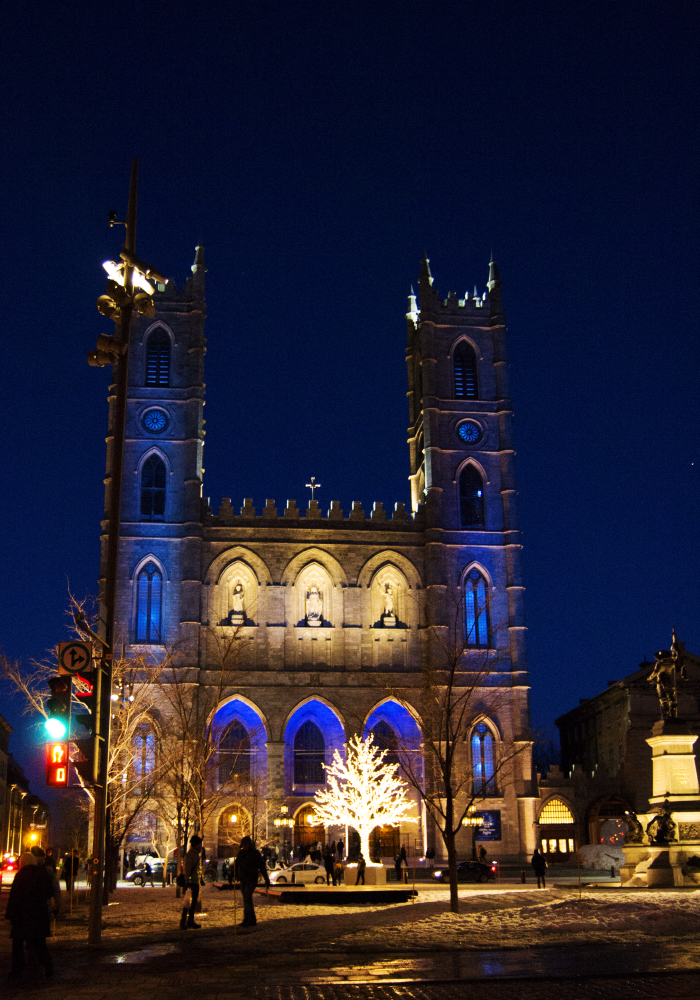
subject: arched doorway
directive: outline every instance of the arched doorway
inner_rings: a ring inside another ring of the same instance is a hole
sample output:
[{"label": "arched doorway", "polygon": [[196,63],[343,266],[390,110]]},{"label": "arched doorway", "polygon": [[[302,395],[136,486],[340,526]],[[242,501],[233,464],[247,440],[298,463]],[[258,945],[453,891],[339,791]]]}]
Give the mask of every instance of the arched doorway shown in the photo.
[{"label": "arched doorway", "polygon": [[371,853],[373,862],[380,862],[383,857],[387,857],[393,859],[399,854],[400,848],[400,828],[397,824],[397,826],[375,827],[370,837]]},{"label": "arched doorway", "polygon": [[576,849],[576,835],[575,818],[569,806],[561,798],[555,797],[548,800],[541,809],[538,819],[538,836],[540,849],[550,863],[566,862]]},{"label": "arched doorway", "polygon": [[628,829],[625,813],[630,809],[626,802],[619,796],[607,796],[593,802],[588,808],[587,825],[589,843],[594,844],[606,843],[612,845],[622,845],[624,841],[624,835]]},{"label": "arched doorway", "polygon": [[240,804],[236,803],[225,808],[220,815],[218,823],[218,855],[219,859],[230,857],[236,854],[239,848],[242,837],[250,834],[250,820],[248,812]]},{"label": "arched doorway", "polygon": [[317,842],[325,843],[325,828],[323,824],[314,824],[310,821],[314,814],[314,806],[310,804],[301,808],[295,816],[294,835],[294,846],[302,846],[309,848]]}]

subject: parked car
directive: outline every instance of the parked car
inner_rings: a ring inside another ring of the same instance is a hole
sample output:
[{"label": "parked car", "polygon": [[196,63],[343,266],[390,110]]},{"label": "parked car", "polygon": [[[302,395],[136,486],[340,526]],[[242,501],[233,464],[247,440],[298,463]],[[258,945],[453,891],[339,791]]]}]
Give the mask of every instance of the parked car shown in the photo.
[{"label": "parked car", "polygon": [[[143,885],[146,878],[143,867],[139,867],[129,872],[124,876],[124,880],[138,886]],[[162,881],[163,865],[163,859],[149,858],[148,862],[151,868],[152,877],[154,881]],[[177,864],[174,860],[167,863],[166,872],[171,874],[174,879],[177,870]]]},{"label": "parked car", "polygon": [[306,862],[301,863],[296,863],[289,867],[278,869],[269,873],[270,882],[273,884],[284,884],[288,883],[303,884],[320,884],[326,882],[326,875],[324,867],[314,863]]},{"label": "parked car", "polygon": [[[498,867],[496,863],[487,864],[476,861],[463,861],[457,863],[457,878],[458,882],[474,882],[485,883],[489,881],[495,880]],[[433,877],[438,881],[445,883],[449,882],[449,869],[440,869],[433,872]]]}]

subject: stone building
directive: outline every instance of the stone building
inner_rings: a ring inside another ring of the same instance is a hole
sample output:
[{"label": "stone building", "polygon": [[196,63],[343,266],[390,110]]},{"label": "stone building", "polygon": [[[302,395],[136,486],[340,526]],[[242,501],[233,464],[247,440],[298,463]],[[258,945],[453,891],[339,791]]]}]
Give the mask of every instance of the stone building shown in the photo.
[{"label": "stone building", "polygon": [[[489,793],[478,807],[488,813],[493,856],[517,859],[534,847],[534,810],[529,749],[517,758],[513,777],[500,788],[488,776],[501,747],[528,739],[529,715],[513,449],[500,278],[492,261],[487,292],[464,298],[438,296],[426,258],[421,265],[419,302],[412,294],[407,315],[408,347],[410,510],[400,501],[388,512],[378,503],[368,512],[357,503],[344,512],[335,501],[324,511],[315,498],[303,509],[293,500],[235,505],[226,497],[215,510],[203,496],[205,268],[202,249],[198,247],[191,275],[181,290],[171,280],[156,293],[156,317],[138,317],[132,329],[122,515],[117,639],[134,653],[176,648],[179,663],[195,670],[199,685],[211,684],[216,670],[212,637],[234,630],[241,641],[237,680],[217,704],[215,722],[246,748],[250,778],[263,783],[268,836],[276,816],[293,817],[295,841],[341,837],[344,833],[308,827],[311,799],[324,780],[322,767],[354,732],[372,732],[384,747],[421,744],[419,694],[428,651],[426,627],[439,619],[440,596],[459,587],[467,648],[461,669],[465,685],[487,659],[493,670],[477,701],[486,718],[465,740],[465,764]],[[400,841],[442,854],[442,843],[416,802],[416,825],[379,833],[378,854],[392,855]],[[210,850],[230,853],[221,829],[243,807],[234,800],[224,803],[204,836]],[[104,580],[111,460],[109,445],[101,576]],[[465,831],[459,848],[471,851],[471,834]],[[402,703],[390,694],[394,687],[408,693]]]},{"label": "stone building", "polygon": [[[648,814],[652,787],[652,757],[648,739],[661,715],[659,701],[655,688],[648,680],[655,664],[646,661],[635,671],[616,681],[610,681],[606,690],[589,699],[582,699],[577,707],[556,720],[560,735],[562,765],[539,779],[536,836],[548,854],[561,858],[569,853],[569,840],[579,844],[592,844],[613,840],[620,842],[626,829],[625,811]],[[688,680],[678,685],[678,718],[693,732],[699,732],[700,658],[684,653]],[[550,804],[549,812],[542,812]]]}]

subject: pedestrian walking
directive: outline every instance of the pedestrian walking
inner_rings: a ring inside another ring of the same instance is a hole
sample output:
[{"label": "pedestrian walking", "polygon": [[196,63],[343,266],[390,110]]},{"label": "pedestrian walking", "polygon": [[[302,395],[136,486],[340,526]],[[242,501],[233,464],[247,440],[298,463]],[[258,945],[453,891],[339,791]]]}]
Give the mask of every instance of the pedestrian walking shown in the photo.
[{"label": "pedestrian walking", "polygon": [[486,862],[487,850],[482,844],[479,849],[478,854],[478,860],[483,864],[487,863]]},{"label": "pedestrian walking", "polygon": [[326,873],[326,885],[330,884],[332,880],[332,885],[336,886],[336,878],[334,866],[334,858],[330,846],[326,848],[323,857],[324,866]]},{"label": "pedestrian walking", "polygon": [[546,888],[546,879],[545,881],[546,870],[548,866],[546,859],[539,849],[535,849],[531,862],[537,878],[537,887]]},{"label": "pedestrian walking", "polygon": [[357,874],[355,886],[359,885],[361,880],[363,887],[365,884],[365,876],[366,862],[363,854],[360,852],[357,864]]},{"label": "pedestrian walking", "polygon": [[51,931],[49,906],[53,905],[54,912],[58,913],[60,909],[60,888],[57,893],[49,870],[29,851],[20,857],[20,868],[12,884],[5,916],[11,923],[12,952],[11,973],[18,977],[25,970],[25,942],[29,952],[35,955],[49,977],[53,975],[53,962],[46,943]]},{"label": "pedestrian walking", "polygon": [[146,883],[150,881],[151,886],[155,888],[153,877],[152,869],[148,861],[145,859],[141,867],[143,871],[143,876],[141,884],[141,887],[145,887]]},{"label": "pedestrian walking", "polygon": [[343,866],[341,860],[336,860],[334,867],[334,872],[335,880],[334,884],[341,885],[343,881]]},{"label": "pedestrian walking", "polygon": [[48,847],[46,851],[44,864],[47,868],[51,868],[55,874],[57,865],[56,858],[53,847]]},{"label": "pedestrian walking", "polygon": [[201,866],[202,838],[194,834],[190,839],[190,847],[185,856],[184,863],[184,874],[186,887],[190,894],[190,904],[189,908],[185,905],[182,910],[180,922],[180,929],[198,929],[202,926],[194,922],[194,918],[201,885],[203,885]]},{"label": "pedestrian walking", "polygon": [[344,855],[343,852],[344,844],[343,840],[339,840],[337,844],[337,850],[338,858],[342,861]]},{"label": "pedestrian walking", "polygon": [[244,910],[244,917],[240,926],[254,926],[257,922],[253,902],[253,894],[258,883],[258,877],[262,873],[268,891],[270,887],[270,881],[268,872],[261,854],[255,847],[250,836],[244,836],[241,840],[239,852],[235,860],[235,870],[243,898]]}]

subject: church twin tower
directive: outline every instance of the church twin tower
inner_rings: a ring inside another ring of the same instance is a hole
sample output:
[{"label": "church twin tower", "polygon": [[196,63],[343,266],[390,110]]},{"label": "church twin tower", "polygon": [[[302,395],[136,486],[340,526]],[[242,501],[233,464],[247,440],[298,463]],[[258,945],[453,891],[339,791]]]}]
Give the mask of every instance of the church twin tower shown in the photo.
[{"label": "church twin tower", "polygon": [[[169,649],[205,688],[216,676],[217,634],[243,637],[231,684],[216,709],[215,723],[244,735],[250,746],[250,777],[263,783],[269,824],[284,806],[295,822],[294,839],[309,837],[310,801],[323,780],[321,765],[356,732],[372,731],[387,739],[420,741],[422,669],[431,655],[430,626],[450,626],[450,616],[458,613],[464,650],[460,668],[466,681],[489,657],[494,668],[487,687],[476,695],[487,720],[467,739],[466,766],[486,778],[501,744],[519,740],[529,729],[519,537],[515,512],[514,458],[500,277],[493,261],[485,293],[440,299],[425,259],[420,274],[420,297],[409,296],[407,351],[411,504],[365,511],[357,502],[346,512],[334,501],[325,512],[314,499],[301,511],[293,500],[278,508],[273,499],[257,509],[249,499],[236,509],[226,497],[214,513],[203,498],[205,264],[198,247],[192,274],[181,291],[170,281],[156,297],[156,318],[138,317],[132,330],[116,634],[128,649],[157,657]],[[515,777],[501,788],[494,784],[483,808],[492,814],[491,834],[498,857],[515,857],[532,847],[530,754],[518,757]],[[418,825],[406,829],[440,856],[441,840],[417,803]],[[209,850],[229,850],[219,839],[224,809],[204,834]],[[108,448],[102,579],[109,512],[111,454]]]}]

